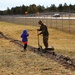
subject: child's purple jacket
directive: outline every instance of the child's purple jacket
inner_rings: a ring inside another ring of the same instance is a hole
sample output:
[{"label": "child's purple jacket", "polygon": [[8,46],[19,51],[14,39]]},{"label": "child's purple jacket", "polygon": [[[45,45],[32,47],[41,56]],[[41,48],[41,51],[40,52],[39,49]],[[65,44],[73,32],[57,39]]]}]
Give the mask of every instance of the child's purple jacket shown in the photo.
[{"label": "child's purple jacket", "polygon": [[22,40],[22,42],[27,42],[28,41],[27,37],[30,35],[27,33],[27,30],[24,30],[21,36]]}]

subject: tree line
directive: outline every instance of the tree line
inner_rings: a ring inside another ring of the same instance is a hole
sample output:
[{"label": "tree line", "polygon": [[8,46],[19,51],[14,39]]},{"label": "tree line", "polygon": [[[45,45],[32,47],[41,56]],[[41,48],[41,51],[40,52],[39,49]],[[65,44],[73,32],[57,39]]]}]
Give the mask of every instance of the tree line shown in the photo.
[{"label": "tree line", "polygon": [[59,4],[58,8],[55,4],[51,4],[51,6],[50,7],[46,7],[46,8],[43,6],[39,5],[37,6],[34,4],[27,6],[24,5],[20,6],[12,7],[11,9],[7,8],[6,10],[2,11],[0,9],[0,15],[21,15],[26,14],[24,15],[29,14],[37,14],[47,12],[71,12],[75,13],[75,5],[69,4],[68,6],[65,2],[64,5],[60,4]]}]

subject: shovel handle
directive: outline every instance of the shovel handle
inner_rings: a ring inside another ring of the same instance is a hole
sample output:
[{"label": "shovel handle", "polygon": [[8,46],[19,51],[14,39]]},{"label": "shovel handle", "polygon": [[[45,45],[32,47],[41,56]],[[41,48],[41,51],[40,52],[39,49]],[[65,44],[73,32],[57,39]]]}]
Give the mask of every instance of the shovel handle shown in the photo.
[{"label": "shovel handle", "polygon": [[38,41],[38,48],[40,46],[39,42],[39,38],[38,31],[37,29],[37,33]]}]

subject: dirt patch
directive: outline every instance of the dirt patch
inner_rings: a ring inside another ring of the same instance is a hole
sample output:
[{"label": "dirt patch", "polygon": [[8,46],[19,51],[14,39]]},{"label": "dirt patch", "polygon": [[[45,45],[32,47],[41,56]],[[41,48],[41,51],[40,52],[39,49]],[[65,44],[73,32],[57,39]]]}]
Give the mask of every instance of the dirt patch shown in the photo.
[{"label": "dirt patch", "polygon": [[3,38],[3,34],[4,33],[0,32],[0,38]]}]

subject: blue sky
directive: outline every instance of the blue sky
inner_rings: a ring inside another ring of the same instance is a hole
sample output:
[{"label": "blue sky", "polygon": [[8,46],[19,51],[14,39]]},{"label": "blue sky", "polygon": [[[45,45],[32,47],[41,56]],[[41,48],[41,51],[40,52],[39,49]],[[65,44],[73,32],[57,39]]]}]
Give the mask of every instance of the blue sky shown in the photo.
[{"label": "blue sky", "polygon": [[45,7],[50,6],[52,5],[50,4],[55,4],[57,6],[60,4],[64,5],[62,4],[67,3],[69,5],[70,4],[74,5],[75,4],[75,0],[47,0],[49,1],[45,0],[0,0],[0,10],[6,10],[8,6],[11,10],[12,7],[21,6],[24,4],[25,5],[29,6],[31,4],[42,5],[40,6],[44,5]]}]

